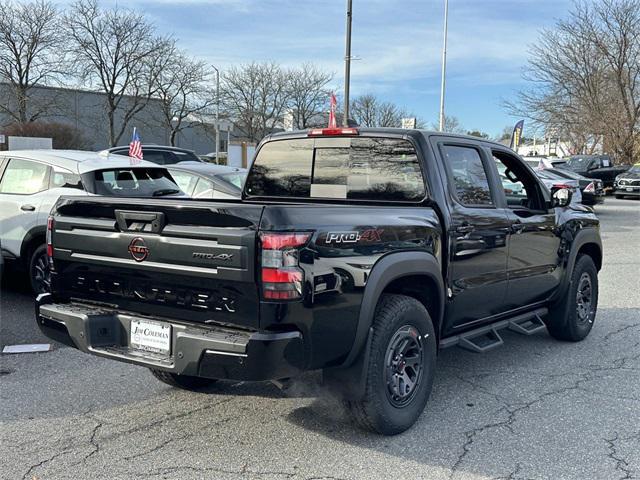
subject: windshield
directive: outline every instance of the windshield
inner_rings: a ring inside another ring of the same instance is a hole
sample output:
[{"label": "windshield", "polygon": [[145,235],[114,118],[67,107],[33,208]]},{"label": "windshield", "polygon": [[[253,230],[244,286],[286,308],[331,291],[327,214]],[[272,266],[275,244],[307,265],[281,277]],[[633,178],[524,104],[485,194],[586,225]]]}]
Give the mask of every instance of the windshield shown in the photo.
[{"label": "windshield", "polygon": [[640,174],[640,163],[635,163],[628,171],[629,173]]},{"label": "windshield", "polygon": [[566,164],[563,165],[563,167],[575,171],[586,171],[595,159],[593,157],[579,156],[574,157],[570,157]]},{"label": "windshield", "polygon": [[182,194],[180,189],[166,170],[159,168],[123,168],[119,169],[108,169],[84,173],[83,182],[88,186],[87,190],[96,194],[108,196],[139,197],[149,197]]}]

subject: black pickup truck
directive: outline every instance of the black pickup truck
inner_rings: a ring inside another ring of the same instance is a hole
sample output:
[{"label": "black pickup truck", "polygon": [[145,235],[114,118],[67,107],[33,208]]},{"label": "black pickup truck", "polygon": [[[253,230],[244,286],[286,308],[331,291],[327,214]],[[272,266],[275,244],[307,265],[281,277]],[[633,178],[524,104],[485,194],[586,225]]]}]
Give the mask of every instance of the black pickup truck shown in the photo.
[{"label": "black pickup truck", "polygon": [[611,158],[607,155],[576,155],[568,158],[567,162],[557,168],[571,171],[587,178],[598,179],[602,181],[604,186],[605,191],[611,193],[613,190],[616,177],[622,173],[626,172],[632,165],[613,165]]},{"label": "black pickup truck", "polygon": [[272,135],[260,143],[240,200],[225,201],[91,197],[60,198],[48,224],[48,249],[52,271],[52,292],[37,297],[37,323],[47,336],[91,354],[147,367],[163,382],[183,388],[198,388],[220,379],[257,381],[289,379],[306,371],[321,369],[327,386],[342,395],[349,411],[361,426],[385,434],[396,434],[410,427],[422,412],[431,391],[439,348],[458,346],[481,353],[501,344],[501,328],[528,335],[546,328],[557,340],[576,341],[586,338],[595,320],[602,252],[598,221],[591,208],[570,204],[569,190],[548,191],[530,168],[508,148],[482,139],[414,130],[336,128]]}]

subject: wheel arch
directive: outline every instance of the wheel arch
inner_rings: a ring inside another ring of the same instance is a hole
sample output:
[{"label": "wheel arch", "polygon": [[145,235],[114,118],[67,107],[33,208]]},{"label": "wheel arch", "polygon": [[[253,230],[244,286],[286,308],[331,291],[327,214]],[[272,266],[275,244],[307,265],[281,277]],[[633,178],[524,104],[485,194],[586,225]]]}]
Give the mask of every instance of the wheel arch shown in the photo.
[{"label": "wheel arch", "polygon": [[46,226],[36,226],[29,231],[25,236],[22,243],[20,251],[20,259],[28,269],[30,259],[30,254],[37,246],[46,242]]},{"label": "wheel arch", "polygon": [[375,310],[380,296],[385,293],[393,293],[406,295],[415,298],[423,304],[428,311],[434,324],[436,335],[441,329],[445,303],[444,286],[440,264],[432,254],[425,252],[399,252],[386,255],[377,262],[372,270],[366,285],[362,299],[358,320],[357,330],[352,348],[343,365],[348,367],[355,362],[365,346],[369,332],[374,319]]},{"label": "wheel arch", "polygon": [[351,350],[342,366],[323,370],[323,379],[327,386],[349,400],[356,400],[364,397],[366,368],[370,354],[372,325],[379,298],[385,293],[393,293],[407,295],[417,299],[428,309],[437,336],[441,328],[444,314],[445,290],[440,264],[432,254],[425,252],[399,252],[386,255],[377,262],[371,272],[362,298],[356,334]]}]

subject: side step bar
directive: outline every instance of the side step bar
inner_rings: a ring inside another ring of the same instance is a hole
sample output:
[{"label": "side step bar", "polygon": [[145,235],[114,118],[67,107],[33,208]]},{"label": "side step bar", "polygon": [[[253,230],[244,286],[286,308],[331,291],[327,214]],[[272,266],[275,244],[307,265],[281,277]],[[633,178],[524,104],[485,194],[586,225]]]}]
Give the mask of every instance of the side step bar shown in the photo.
[{"label": "side step bar", "polygon": [[508,329],[514,332],[524,335],[532,335],[547,328],[541,318],[549,313],[547,308],[541,308],[490,324],[461,334],[446,338],[440,341],[440,348],[445,348],[456,346],[478,353],[484,353],[497,347],[501,346],[504,342],[499,334],[499,330]]}]

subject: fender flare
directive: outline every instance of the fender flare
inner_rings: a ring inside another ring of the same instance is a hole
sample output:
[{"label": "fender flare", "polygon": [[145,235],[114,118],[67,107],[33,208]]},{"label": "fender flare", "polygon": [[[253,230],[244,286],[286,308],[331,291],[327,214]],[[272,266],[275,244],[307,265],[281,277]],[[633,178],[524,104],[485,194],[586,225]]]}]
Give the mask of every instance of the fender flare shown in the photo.
[{"label": "fender flare", "polygon": [[366,343],[368,334],[374,319],[375,308],[382,293],[387,286],[394,281],[405,276],[420,275],[429,277],[437,286],[437,294],[439,298],[439,311],[436,318],[431,319],[436,323],[435,328],[439,327],[443,317],[445,298],[445,290],[440,265],[432,254],[425,252],[415,251],[411,252],[403,252],[391,253],[383,257],[374,265],[366,285],[362,299],[355,338],[351,351],[345,360],[342,366],[349,366],[356,360]]},{"label": "fender flare", "polygon": [[587,244],[592,244],[596,245],[600,252],[601,258],[603,255],[602,242],[598,230],[594,228],[586,228],[578,231],[572,241],[571,244],[570,250],[567,256],[563,275],[560,287],[557,291],[553,298],[554,301],[563,298],[567,290],[580,248]]}]

